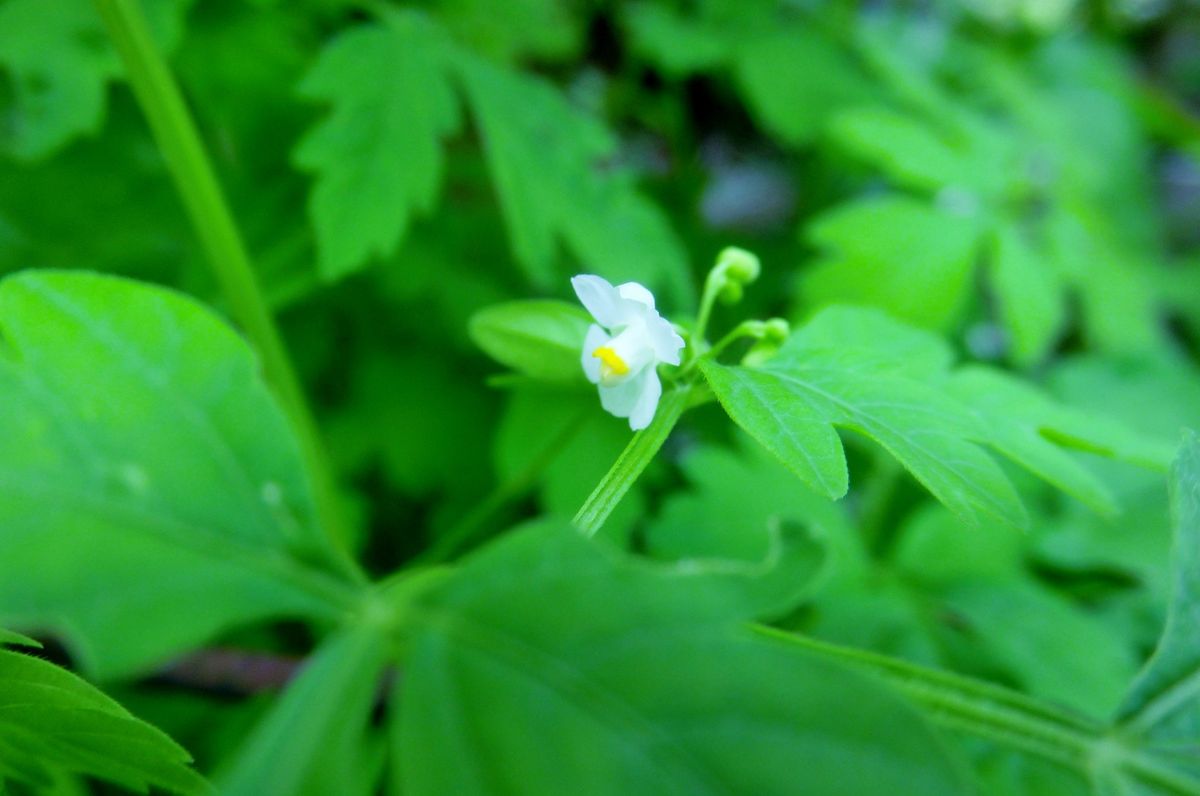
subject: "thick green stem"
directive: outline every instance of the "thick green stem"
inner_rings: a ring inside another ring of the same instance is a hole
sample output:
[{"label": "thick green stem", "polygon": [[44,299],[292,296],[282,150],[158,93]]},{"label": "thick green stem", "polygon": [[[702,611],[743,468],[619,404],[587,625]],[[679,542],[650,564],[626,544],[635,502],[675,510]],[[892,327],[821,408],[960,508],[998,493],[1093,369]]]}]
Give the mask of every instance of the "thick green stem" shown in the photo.
[{"label": "thick green stem", "polygon": [[573,521],[577,528],[588,537],[594,536],[619,502],[646,468],[663,444],[689,404],[692,390],[692,384],[683,384],[671,390],[664,395],[649,426],[636,433],[619,457],[576,514]]},{"label": "thick green stem", "polygon": [[338,509],[334,481],[309,408],[254,273],[245,248],[194,123],[170,71],[154,43],[138,0],[93,0],[121,60],[129,82],[142,109],[234,319],[257,350],[265,374],[296,429],[315,494],[321,526],[328,535],[343,568],[357,578],[362,576],[346,549],[346,538]]}]

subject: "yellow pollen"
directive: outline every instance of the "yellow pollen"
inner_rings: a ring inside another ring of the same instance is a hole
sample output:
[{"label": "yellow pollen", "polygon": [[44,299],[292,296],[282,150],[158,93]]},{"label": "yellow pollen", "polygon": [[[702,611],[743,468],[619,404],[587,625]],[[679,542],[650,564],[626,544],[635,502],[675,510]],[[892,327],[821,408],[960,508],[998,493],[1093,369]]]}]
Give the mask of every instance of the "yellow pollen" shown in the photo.
[{"label": "yellow pollen", "polygon": [[592,356],[601,360],[603,370],[614,375],[626,375],[629,371],[629,366],[610,346],[601,346],[592,351]]}]

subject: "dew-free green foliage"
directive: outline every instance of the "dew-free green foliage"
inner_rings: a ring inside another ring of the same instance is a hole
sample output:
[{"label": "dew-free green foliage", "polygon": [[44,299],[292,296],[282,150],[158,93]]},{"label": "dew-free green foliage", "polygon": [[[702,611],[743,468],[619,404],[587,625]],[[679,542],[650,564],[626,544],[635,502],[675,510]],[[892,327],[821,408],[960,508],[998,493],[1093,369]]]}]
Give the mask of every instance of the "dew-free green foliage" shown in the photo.
[{"label": "dew-free green foliage", "polygon": [[[777,549],[774,565],[654,567],[623,559],[584,540],[565,523],[548,523],[516,532],[512,539],[482,554],[414,607],[417,627],[401,696],[399,746],[403,793],[553,791],[566,780],[582,781],[598,792],[675,793],[790,792],[800,771],[815,792],[871,792],[900,784],[929,794],[962,792],[966,783],[931,735],[901,705],[861,682],[748,632],[738,620],[778,610],[779,597],[806,580],[809,557]],[[843,688],[864,689],[860,706],[845,712],[835,709],[829,695]],[[512,724],[554,726],[554,732],[533,736],[509,731]],[[872,766],[852,764],[862,745],[871,747]],[[491,711],[475,708],[486,700]]]},{"label": "dew-free green foliage", "polygon": [[458,126],[457,102],[445,75],[446,47],[438,33],[418,17],[398,16],[386,24],[353,29],[326,46],[318,62],[299,87],[304,96],[332,101],[335,109],[327,121],[309,133],[294,152],[298,165],[319,175],[310,199],[322,271],[332,279],[361,265],[370,255],[387,256],[393,254],[413,212],[428,213],[437,197],[443,172],[441,139]]},{"label": "dew-free green foliage", "polygon": [[[295,442],[282,415],[259,376],[253,354],[225,324],[196,302],[165,290],[100,275],[44,272],[10,276],[0,283],[0,316],[3,320],[0,378],[5,401],[0,509],[5,532],[0,539],[0,613],[7,624],[51,626],[64,635],[91,674],[108,677],[145,670],[227,628],[272,616],[330,616],[346,585],[315,525],[312,503]],[[35,582],[19,575],[32,570],[41,574]]]},{"label": "dew-free green foliage", "polygon": [[[64,774],[85,775],[141,791],[151,786],[175,793],[208,793],[207,783],[190,768],[191,757],[162,732],[132,716],[128,711],[80,678],[29,653],[0,648],[0,790],[9,782],[35,787],[50,787]],[[0,644],[36,646],[36,642],[0,629]]]},{"label": "dew-free green foliage", "polygon": [[[731,417],[811,486],[832,499],[844,495],[848,487],[846,461],[834,425],[870,437],[905,466],[936,498],[973,524],[987,516],[1018,527],[1027,524],[1024,510],[1009,480],[981,445],[990,445],[1047,480],[1104,509],[1109,500],[1102,487],[1046,437],[1061,445],[1099,452],[1152,466],[1161,463],[1158,454],[1122,430],[1059,408],[1036,392],[985,370],[951,372],[949,350],[936,338],[899,325],[880,314],[865,310],[838,308],[826,310],[793,337],[761,368],[730,367],[706,361],[701,366],[710,385]],[[969,401],[955,401],[955,393],[969,397]]]},{"label": "dew-free green foliage", "polygon": [[[1084,796],[1200,794],[1198,529],[1200,265],[1197,25],[1188,3],[903,2],[344,0],[0,0],[0,628],[0,738],[0,785],[18,793],[135,790],[290,794],[877,793]],[[679,366],[658,366],[664,396],[643,432],[605,412],[583,369],[590,314],[571,293],[572,274],[643,283],[686,343]]]}]

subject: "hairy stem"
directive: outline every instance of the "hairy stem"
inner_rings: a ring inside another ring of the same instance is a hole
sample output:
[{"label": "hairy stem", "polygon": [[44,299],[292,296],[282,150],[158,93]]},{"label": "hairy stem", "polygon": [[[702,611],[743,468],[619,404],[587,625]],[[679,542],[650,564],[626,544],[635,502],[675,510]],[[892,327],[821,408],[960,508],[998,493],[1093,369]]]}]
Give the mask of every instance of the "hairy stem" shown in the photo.
[{"label": "hairy stem", "polygon": [[176,83],[150,35],[146,19],[137,0],[93,0],[125,68],[127,78],[144,113],[213,272],[233,316],[258,353],[266,379],[272,385],[299,436],[302,452],[314,490],[321,525],[329,537],[341,567],[357,579],[363,577],[346,549],[346,533],[340,518],[332,473],[314,421],[285,348],[258,283],[243,242],[197,130]]},{"label": "hairy stem", "polygon": [[574,517],[573,521],[577,528],[588,537],[594,536],[623,497],[642,473],[663,444],[689,404],[693,385],[686,383],[668,391],[663,397],[649,426],[637,432]]}]

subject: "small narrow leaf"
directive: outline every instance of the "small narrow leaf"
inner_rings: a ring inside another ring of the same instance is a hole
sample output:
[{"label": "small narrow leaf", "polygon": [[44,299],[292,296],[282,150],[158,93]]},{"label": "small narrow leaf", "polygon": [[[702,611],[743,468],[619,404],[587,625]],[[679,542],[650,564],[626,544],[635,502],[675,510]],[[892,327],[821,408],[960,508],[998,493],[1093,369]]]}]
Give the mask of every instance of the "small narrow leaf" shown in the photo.
[{"label": "small narrow leaf", "polygon": [[49,785],[53,774],[66,772],[91,776],[144,793],[150,785],[177,793],[205,793],[208,789],[204,780],[189,767],[191,756],[162,732],[130,715],[124,708],[78,677],[45,661],[12,651],[0,650],[0,792],[6,780],[21,782],[32,786]]},{"label": "small narrow leaf", "polygon": [[551,381],[578,381],[583,379],[581,356],[583,340],[591,320],[587,312],[578,306],[564,302],[548,300],[529,300],[493,305],[477,312],[471,319],[469,329],[472,340],[496,361],[533,378]]},{"label": "small narrow leaf", "polygon": [[332,102],[333,113],[309,133],[294,152],[297,165],[318,175],[310,199],[310,211],[317,235],[321,272],[331,280],[361,267],[370,258],[393,254],[414,213],[429,213],[438,195],[443,168],[440,139],[457,129],[459,122],[457,103],[445,72],[445,44],[436,28],[416,14],[390,14],[385,23],[352,28],[329,43],[299,89],[305,97]]}]

